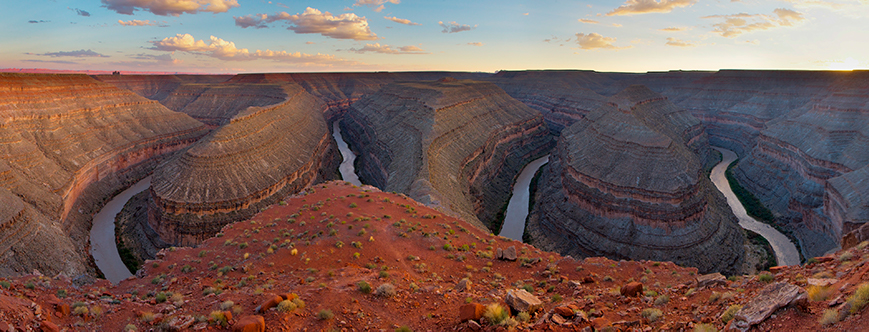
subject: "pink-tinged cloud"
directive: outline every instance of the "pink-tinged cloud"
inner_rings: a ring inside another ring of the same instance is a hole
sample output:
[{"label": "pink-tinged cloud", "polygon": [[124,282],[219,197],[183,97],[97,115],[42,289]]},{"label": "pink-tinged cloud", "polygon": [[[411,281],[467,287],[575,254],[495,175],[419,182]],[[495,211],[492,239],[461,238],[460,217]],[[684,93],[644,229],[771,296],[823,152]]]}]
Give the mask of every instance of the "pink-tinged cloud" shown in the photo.
[{"label": "pink-tinged cloud", "polygon": [[382,45],[378,43],[373,44],[366,44],[364,48],[359,49],[351,48],[347,50],[349,51],[361,54],[371,52],[371,53],[392,54],[431,54],[418,47],[413,45],[393,48],[389,45]]},{"label": "pink-tinged cloud", "polygon": [[621,49],[631,48],[633,46],[619,47],[612,44],[616,42],[616,38],[610,37],[605,37],[599,34],[595,33],[583,34],[585,33],[577,33],[576,36],[577,39],[576,42],[580,47],[580,48],[585,50],[606,49],[616,50]]},{"label": "pink-tinged cloud", "polygon": [[77,57],[81,58],[86,57],[110,57],[105,55],[95,52],[90,49],[86,50],[82,49],[77,51],[64,51],[47,53],[39,54],[34,54],[36,55],[54,57]]},{"label": "pink-tinged cloud", "polygon": [[593,24],[598,24],[601,22],[589,19],[578,19],[578,21],[582,23]]},{"label": "pink-tinged cloud", "polygon": [[402,19],[392,16],[394,17],[387,17],[385,16],[384,18],[391,21],[401,24],[414,26],[418,26],[422,24],[416,23],[411,21],[407,19]]},{"label": "pink-tinged cloud", "polygon": [[328,12],[322,12],[309,6],[302,14],[291,15],[285,12],[278,13],[271,15],[262,14],[234,17],[236,25],[245,28],[251,27],[258,28],[266,28],[268,23],[279,21],[285,21],[293,25],[287,28],[299,34],[317,33],[327,37],[338,39],[367,40],[377,40],[377,35],[370,31],[367,18],[358,16],[353,13],[346,13],[336,16]]},{"label": "pink-tinged cloud", "polygon": [[466,44],[469,44],[467,45],[476,46],[482,46],[485,44],[481,42],[470,42]]},{"label": "pink-tinged cloud", "polygon": [[697,46],[697,44],[689,41],[686,41],[671,37],[668,37],[665,45],[669,46],[680,47],[693,47]]},{"label": "pink-tinged cloud", "polygon": [[718,19],[723,21],[713,24],[713,32],[727,38],[733,38],[745,33],[785,26],[792,26],[807,19],[800,13],[792,10],[780,8],[773,11],[773,15],[743,13],[728,15],[714,15],[701,17],[705,19]]},{"label": "pink-tinged cloud", "polygon": [[304,65],[331,66],[339,64],[354,65],[358,63],[338,58],[332,55],[321,54],[311,55],[298,52],[292,53],[284,51],[258,50],[251,52],[247,49],[239,49],[232,41],[226,41],[212,35],[209,41],[197,40],[190,34],[178,34],[174,37],[168,37],[161,40],[151,42],[154,46],[149,49],[170,52],[179,51],[203,55],[227,61],[238,61],[267,60]]},{"label": "pink-tinged cloud", "polygon": [[660,31],[671,32],[680,32],[689,30],[691,28],[685,27],[669,27],[667,28],[659,29]]},{"label": "pink-tinged cloud", "polygon": [[382,11],[385,7],[385,3],[399,4],[401,0],[356,0],[353,6],[367,6],[371,8],[376,12]]},{"label": "pink-tinged cloud", "polygon": [[606,14],[607,16],[626,15],[644,14],[651,13],[668,13],[677,8],[688,7],[696,3],[697,0],[627,0],[623,5]]},{"label": "pink-tinged cloud", "polygon": [[201,12],[222,13],[228,11],[230,8],[239,7],[237,0],[101,0],[105,7],[120,14],[133,15],[134,11],[141,10],[150,12],[156,15],[167,16],[178,16],[185,13],[190,14],[195,14]]},{"label": "pink-tinged cloud", "polygon": [[118,20],[118,23],[123,26],[156,26],[157,22],[156,21],[144,20],[132,20],[128,21]]},{"label": "pink-tinged cloud", "polygon": [[459,24],[454,21],[445,24],[442,20],[437,23],[443,28],[442,33],[454,33],[471,30],[477,27],[477,25],[472,26],[465,24]]}]

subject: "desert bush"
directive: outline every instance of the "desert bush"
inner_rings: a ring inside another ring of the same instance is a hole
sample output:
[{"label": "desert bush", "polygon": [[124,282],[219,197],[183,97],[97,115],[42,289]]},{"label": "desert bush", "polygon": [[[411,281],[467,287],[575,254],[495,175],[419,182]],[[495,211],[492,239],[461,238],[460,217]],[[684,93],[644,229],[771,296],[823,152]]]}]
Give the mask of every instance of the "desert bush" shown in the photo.
[{"label": "desert bush", "polygon": [[370,284],[363,280],[364,281],[359,281],[357,284],[357,286],[360,292],[367,294],[371,293],[372,292],[372,288],[370,285]]},{"label": "desert bush", "polygon": [[323,320],[328,320],[333,318],[334,316],[333,312],[329,309],[322,309],[324,310],[320,310],[317,315],[318,319]]},{"label": "desert bush", "polygon": [[148,323],[152,322],[155,318],[155,314],[152,312],[144,312],[140,315],[139,319],[143,322]]},{"label": "desert bush", "polygon": [[659,309],[653,308],[646,308],[648,309],[644,309],[641,313],[641,316],[646,319],[651,323],[655,322],[656,321],[661,317],[663,316],[663,312]]},{"label": "desert bush", "polygon": [[743,307],[740,305],[730,305],[720,317],[721,321],[725,323],[726,324],[727,323],[734,318],[734,315]]},{"label": "desert bush", "polygon": [[496,325],[504,324],[509,316],[509,311],[498,303],[488,304],[484,313],[484,317],[488,320],[489,324]]},{"label": "desert bush", "polygon": [[384,283],[377,287],[376,292],[375,290],[375,295],[388,298],[393,296],[396,294],[396,290],[394,286],[392,284],[388,283]]},{"label": "desert bush", "polygon": [[774,276],[771,273],[767,272],[763,272],[759,274],[758,275],[757,277],[759,282],[769,283],[773,281],[774,280]]},{"label": "desert bush", "polygon": [[167,294],[163,292],[160,292],[156,294],[155,299],[157,303],[161,303],[166,302],[167,298],[168,298]]},{"label": "desert bush", "polygon": [[297,308],[297,306],[291,301],[293,300],[284,300],[279,303],[279,305],[278,303],[277,310],[284,313],[287,313],[291,312]]},{"label": "desert bush", "polygon": [[209,316],[209,321],[213,322],[213,324],[220,326],[227,326],[228,324],[228,320],[224,312],[222,311],[212,311]]},{"label": "desert bush", "polygon": [[808,296],[811,301],[825,301],[831,293],[830,287],[823,287],[814,285],[810,285],[807,289]]},{"label": "desert bush", "polygon": [[235,304],[233,301],[229,300],[225,301],[220,304],[220,309],[223,310],[228,310],[234,306]]},{"label": "desert bush", "polygon": [[718,332],[718,330],[714,325],[710,324],[697,324],[699,325],[695,325],[694,332]]},{"label": "desert bush", "polygon": [[860,285],[852,296],[848,298],[848,302],[851,306],[850,314],[854,314],[862,310],[865,305],[869,302],[869,283],[864,283]]},{"label": "desert bush", "polygon": [[670,298],[668,295],[661,295],[657,297],[654,302],[656,306],[660,306],[665,305],[669,302]]},{"label": "desert bush", "polygon": [[826,309],[823,313],[821,318],[819,319],[819,323],[824,326],[832,325],[838,322],[839,318],[839,312],[835,309]]}]

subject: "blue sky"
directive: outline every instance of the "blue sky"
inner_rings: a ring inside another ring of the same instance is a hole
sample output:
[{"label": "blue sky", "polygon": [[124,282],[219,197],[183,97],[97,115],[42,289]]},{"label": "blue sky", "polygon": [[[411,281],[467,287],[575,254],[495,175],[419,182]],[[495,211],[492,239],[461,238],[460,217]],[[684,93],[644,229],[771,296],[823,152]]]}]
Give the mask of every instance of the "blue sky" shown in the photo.
[{"label": "blue sky", "polygon": [[740,1],[670,0],[579,1],[442,0],[438,1],[384,0],[285,1],[237,0],[110,0],[64,1],[34,0],[30,1],[4,1],[0,8],[0,68],[33,68],[216,73],[267,72],[419,70],[494,71],[505,69],[587,69],[606,71],[715,70],[725,68],[760,69],[848,69],[869,67],[869,0],[744,0]]}]

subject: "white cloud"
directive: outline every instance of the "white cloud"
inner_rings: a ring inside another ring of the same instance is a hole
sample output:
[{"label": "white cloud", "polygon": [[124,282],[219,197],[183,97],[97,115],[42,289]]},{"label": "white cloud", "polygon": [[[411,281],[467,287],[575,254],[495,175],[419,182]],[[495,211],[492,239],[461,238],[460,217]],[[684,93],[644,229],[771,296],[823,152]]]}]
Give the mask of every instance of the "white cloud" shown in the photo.
[{"label": "white cloud", "polygon": [[669,27],[667,28],[659,29],[660,31],[671,32],[679,32],[686,31],[690,29],[689,27]]},{"label": "white cloud", "polygon": [[232,42],[211,36],[209,41],[197,40],[190,34],[178,34],[174,37],[168,37],[158,41],[150,42],[155,45],[151,49],[160,51],[173,52],[179,51],[203,55],[227,61],[248,61],[261,59],[306,65],[330,66],[336,64],[354,64],[331,55],[321,54],[312,55],[297,52],[293,53],[284,51],[258,50],[251,52],[247,49],[240,49]]},{"label": "white cloud", "polygon": [[600,22],[595,20],[587,19],[578,19],[578,21],[582,23],[595,24],[599,24]]},{"label": "white cloud", "polygon": [[132,20],[128,21],[118,20],[118,23],[123,26],[156,26],[158,22],[154,21],[146,20]]},{"label": "white cloud", "polygon": [[477,25],[472,26],[465,24],[459,24],[454,21],[445,24],[442,20],[437,23],[443,28],[442,33],[454,33],[471,30],[477,27]]},{"label": "white cloud", "polygon": [[384,16],[385,19],[398,23],[408,25],[417,26],[421,25],[420,23],[416,23],[411,21],[407,19],[402,19],[392,16],[394,17],[388,17]]},{"label": "white cloud", "polygon": [[667,40],[666,45],[668,46],[681,47],[693,47],[697,46],[697,44],[689,41],[686,41],[671,37],[668,37]]},{"label": "white cloud", "polygon": [[413,45],[394,48],[388,45],[380,45],[378,42],[373,44],[366,44],[366,46],[360,49],[351,48],[347,50],[349,51],[362,54],[369,52],[387,54],[431,54],[418,47]]},{"label": "white cloud", "polygon": [[762,14],[751,14],[743,13],[728,15],[714,15],[702,17],[708,19],[723,19],[723,21],[712,25],[713,32],[727,38],[735,37],[745,33],[760,30],[764,30],[784,26],[791,26],[802,21],[806,20],[802,14],[792,10],[782,8],[778,8],[773,12],[775,16]]},{"label": "white cloud", "polygon": [[653,13],[668,13],[677,8],[690,6],[696,3],[697,0],[627,0],[623,5],[613,10],[606,14],[607,16],[622,15],[629,15]]},{"label": "white cloud", "polygon": [[169,16],[178,16],[184,13],[193,14],[200,12],[223,13],[234,7],[239,7],[237,0],[101,0],[105,7],[116,12],[121,14],[132,15],[135,10],[142,10],[150,12],[156,15]]},{"label": "white cloud", "polygon": [[605,37],[599,34],[595,33],[583,34],[585,33],[577,33],[576,36],[577,39],[576,42],[580,47],[580,48],[585,50],[604,49],[613,49],[613,50],[630,48],[633,46],[619,47],[613,45],[617,38],[609,37]]},{"label": "white cloud", "polygon": [[238,17],[234,17],[236,25],[245,28],[249,27],[262,28],[266,28],[268,23],[272,23],[276,21],[286,21],[292,24],[288,29],[300,34],[315,33],[328,37],[338,39],[367,40],[374,40],[378,39],[376,35],[370,29],[366,18],[357,16],[353,13],[346,13],[336,16],[333,15],[329,12],[322,12],[316,9],[309,7],[301,14],[290,15],[285,12],[278,13],[271,15],[261,14]]},{"label": "white cloud", "polygon": [[371,8],[376,12],[382,11],[385,7],[385,3],[399,4],[401,0],[356,0],[353,6],[367,6]]}]

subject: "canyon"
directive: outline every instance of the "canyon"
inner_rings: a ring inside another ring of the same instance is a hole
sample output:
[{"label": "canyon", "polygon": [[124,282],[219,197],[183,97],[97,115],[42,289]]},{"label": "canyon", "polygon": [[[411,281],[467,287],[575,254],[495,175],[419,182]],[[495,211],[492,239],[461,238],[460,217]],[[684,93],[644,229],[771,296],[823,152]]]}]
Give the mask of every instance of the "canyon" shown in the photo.
[{"label": "canyon", "polygon": [[[58,75],[2,74],[3,161],[0,165],[4,202],[0,234],[4,276],[39,270],[45,273],[96,274],[92,259],[79,248],[87,248],[91,216],[114,194],[152,173],[154,184],[138,200],[140,233],[160,245],[197,245],[230,223],[244,219],[318,182],[338,178],[340,154],[335,137],[344,137],[353,153],[361,182],[403,194],[494,232],[500,231],[513,184],[528,162],[552,152],[552,160],[544,169],[539,193],[551,192],[555,177],[580,179],[561,203],[553,195],[540,196],[537,219],[548,204],[585,206],[597,217],[623,219],[635,212],[632,223],[652,234],[685,231],[685,227],[703,229],[683,238],[689,247],[719,236],[734,254],[717,260],[730,263],[700,265],[701,270],[733,271],[739,251],[731,226],[712,231],[709,225],[734,225],[731,214],[704,175],[716,161],[710,145],[725,147],[739,155],[732,175],[774,213],[772,222],[796,242],[803,258],[819,256],[837,248],[853,246],[867,238],[869,143],[867,72],[811,72],[723,70],[716,72],[654,72],[638,74],[579,71],[502,71],[495,74],[440,72],[370,73],[294,73],[219,75]],[[578,165],[573,148],[595,156],[594,163]],[[686,182],[667,187],[658,176],[669,173]],[[544,243],[559,241],[544,238],[537,222],[527,229]],[[578,200],[578,184],[600,191]],[[623,249],[585,254],[632,257]],[[569,129],[577,124],[602,131],[594,135]],[[710,221],[702,217],[720,212],[722,220]],[[660,114],[649,110],[665,104],[668,111]],[[627,133],[615,123],[633,123]],[[631,168],[637,165],[657,167],[655,171]],[[564,132],[583,143],[571,144]],[[624,243],[627,234],[612,234]],[[672,256],[654,259],[679,260]]]}]

